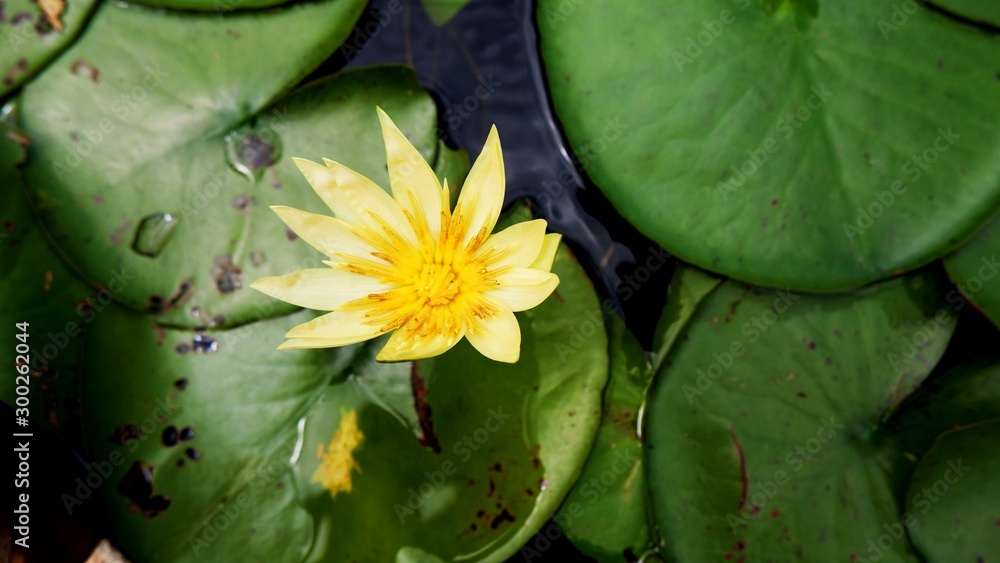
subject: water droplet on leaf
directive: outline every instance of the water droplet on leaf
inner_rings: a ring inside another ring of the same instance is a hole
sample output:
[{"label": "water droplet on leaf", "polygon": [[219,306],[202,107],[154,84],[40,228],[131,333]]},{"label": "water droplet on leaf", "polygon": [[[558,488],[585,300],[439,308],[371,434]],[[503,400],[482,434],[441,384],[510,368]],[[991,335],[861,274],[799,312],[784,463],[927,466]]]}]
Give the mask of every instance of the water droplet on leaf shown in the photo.
[{"label": "water droplet on leaf", "polygon": [[133,250],[140,254],[151,257],[157,256],[169,241],[178,223],[177,217],[170,213],[154,213],[142,219],[136,233],[132,246]]},{"label": "water droplet on leaf", "polygon": [[261,178],[265,169],[278,161],[281,156],[281,143],[280,138],[273,129],[269,128],[259,130],[249,128],[241,131],[234,131],[225,137],[227,162],[238,172],[244,175],[250,182],[255,182]]}]

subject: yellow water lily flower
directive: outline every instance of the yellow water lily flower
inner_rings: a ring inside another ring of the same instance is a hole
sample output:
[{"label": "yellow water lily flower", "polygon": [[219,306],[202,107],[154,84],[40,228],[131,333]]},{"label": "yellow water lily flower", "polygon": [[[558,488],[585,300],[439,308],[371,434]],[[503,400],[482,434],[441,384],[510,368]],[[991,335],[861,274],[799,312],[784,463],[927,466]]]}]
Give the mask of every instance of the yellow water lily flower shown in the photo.
[{"label": "yellow water lily flower", "polygon": [[491,236],[504,200],[505,176],[500,143],[495,125],[466,180],[455,209],[451,211],[447,179],[442,187],[434,172],[381,108],[377,109],[386,150],[391,196],[370,180],[343,165],[324,159],[324,165],[297,158],[293,160],[317,193],[332,210],[336,218],[279,206],[271,207],[296,235],[329,257],[324,268],[299,270],[286,275],[260,279],[250,286],[275,298],[303,307],[331,312],[291,329],[279,349],[330,347],[358,343],[392,331],[390,338],[376,358],[380,361],[405,361],[435,356],[447,351],[465,336],[480,353],[496,361],[512,363],[519,359],[521,335],[514,313],[538,306],[554,291],[560,279],[550,272],[561,236],[545,233],[546,222],[540,219],[517,224]]}]

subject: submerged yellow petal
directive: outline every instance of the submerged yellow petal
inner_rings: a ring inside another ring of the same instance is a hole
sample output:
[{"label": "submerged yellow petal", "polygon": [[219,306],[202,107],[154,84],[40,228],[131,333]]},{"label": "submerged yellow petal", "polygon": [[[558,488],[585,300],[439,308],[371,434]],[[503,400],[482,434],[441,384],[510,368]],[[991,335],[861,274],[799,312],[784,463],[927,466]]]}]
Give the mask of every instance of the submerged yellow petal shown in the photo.
[{"label": "submerged yellow petal", "polygon": [[537,258],[529,266],[529,268],[550,272],[559,247],[562,236],[557,233],[546,234],[543,240],[542,247]]},{"label": "submerged yellow petal", "polygon": [[554,274],[528,268],[514,268],[505,274],[499,277],[497,288],[488,291],[483,295],[487,298],[505,305],[515,312],[522,311],[535,307],[543,302],[558,286],[559,278]]},{"label": "submerged yellow petal", "polygon": [[391,290],[393,286],[381,283],[377,280],[369,277],[331,268],[298,270],[282,276],[265,277],[253,283],[250,287],[276,298],[301,307],[319,310],[331,311],[347,302],[365,297],[371,294]]},{"label": "submerged yellow petal", "polygon": [[496,127],[493,125],[481,153],[475,162],[463,185],[454,214],[453,223],[459,222],[466,227],[461,240],[461,246],[465,247],[481,230],[489,234],[495,226],[503,204],[505,192],[505,174],[501,147]]},{"label": "submerged yellow petal", "polygon": [[343,165],[324,159],[326,166],[302,158],[292,158],[295,163],[316,192],[339,219],[369,228],[376,232],[383,233],[387,227],[405,242],[414,246],[418,243],[416,236],[399,207],[389,195],[371,180]]},{"label": "submerged yellow petal", "polygon": [[482,319],[467,332],[466,336],[471,344],[481,353],[485,356],[496,361],[508,363],[516,363],[519,359],[521,336],[518,322],[512,311],[506,307],[498,307],[494,316]]},{"label": "submerged yellow petal", "polygon": [[430,237],[436,239],[440,231],[442,211],[441,198],[441,185],[432,169],[416,149],[381,108],[377,108],[385,146],[389,178],[393,196],[398,205],[409,215],[410,220],[417,223],[416,229],[426,228]]},{"label": "submerged yellow petal", "polygon": [[352,488],[352,480],[351,473],[355,468],[359,473],[361,470],[353,456],[354,451],[365,437],[358,427],[356,410],[346,411],[342,409],[339,425],[328,446],[324,449],[321,443],[318,448],[317,455],[321,460],[311,479],[311,483],[320,483],[330,494],[334,498],[341,492],[350,492]]}]

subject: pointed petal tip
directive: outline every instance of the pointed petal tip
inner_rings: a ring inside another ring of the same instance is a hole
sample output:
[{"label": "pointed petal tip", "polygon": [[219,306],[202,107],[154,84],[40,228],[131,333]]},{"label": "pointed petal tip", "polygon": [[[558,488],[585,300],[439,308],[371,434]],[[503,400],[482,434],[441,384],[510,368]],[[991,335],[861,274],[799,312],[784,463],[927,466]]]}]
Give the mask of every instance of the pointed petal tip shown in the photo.
[{"label": "pointed petal tip", "polygon": [[291,159],[301,170],[303,166],[317,165],[319,164],[305,158],[299,157],[291,157]]}]

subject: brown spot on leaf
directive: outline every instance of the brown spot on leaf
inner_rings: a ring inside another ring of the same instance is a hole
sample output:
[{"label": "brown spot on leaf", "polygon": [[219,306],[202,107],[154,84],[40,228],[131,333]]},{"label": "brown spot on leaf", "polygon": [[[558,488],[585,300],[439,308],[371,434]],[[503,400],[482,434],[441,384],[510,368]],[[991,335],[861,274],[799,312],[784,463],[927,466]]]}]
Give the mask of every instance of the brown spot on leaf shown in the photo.
[{"label": "brown spot on leaf", "polygon": [[130,231],[134,224],[134,222],[130,220],[126,220],[123,224],[113,231],[109,236],[112,242],[117,246],[119,246],[123,244],[125,240],[125,236]]},{"label": "brown spot on leaf", "polygon": [[142,437],[142,433],[139,428],[130,422],[128,422],[123,425],[117,427],[107,440],[111,443],[118,445],[123,445],[129,442],[137,440]]},{"label": "brown spot on leaf", "polygon": [[130,509],[141,514],[147,518],[155,518],[170,506],[171,500],[168,496],[154,494],[152,483],[154,468],[136,460],[117,486],[117,491],[131,501]]},{"label": "brown spot on leaf", "polygon": [[511,514],[506,508],[502,508],[504,509],[495,517],[493,519],[490,524],[490,529],[496,530],[503,522],[507,521],[512,523],[516,521],[516,517]]},{"label": "brown spot on leaf", "polygon": [[70,68],[72,73],[78,75],[87,74],[92,82],[96,84],[100,83],[100,70],[92,66],[82,59],[78,59],[73,62]]}]

